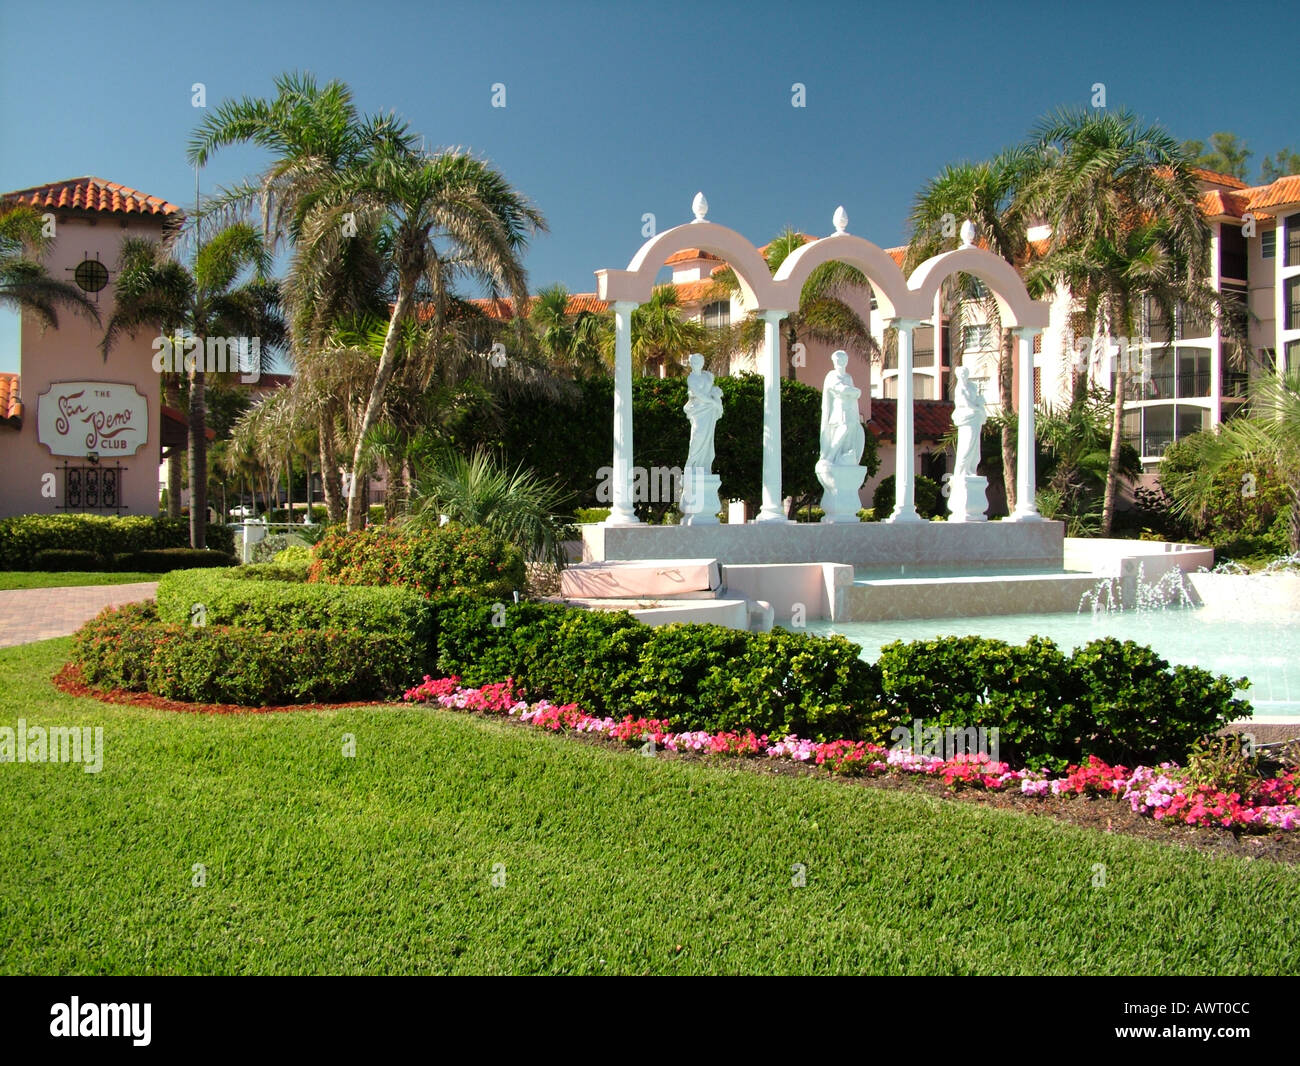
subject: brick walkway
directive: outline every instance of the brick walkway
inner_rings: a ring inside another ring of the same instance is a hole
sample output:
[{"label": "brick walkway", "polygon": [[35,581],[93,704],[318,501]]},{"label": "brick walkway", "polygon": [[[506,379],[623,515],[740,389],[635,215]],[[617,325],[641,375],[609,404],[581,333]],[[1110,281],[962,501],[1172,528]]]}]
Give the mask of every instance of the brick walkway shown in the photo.
[{"label": "brick walkway", "polygon": [[25,589],[0,591],[0,647],[28,643],[70,634],[105,607],[154,598],[157,581],[115,585]]}]

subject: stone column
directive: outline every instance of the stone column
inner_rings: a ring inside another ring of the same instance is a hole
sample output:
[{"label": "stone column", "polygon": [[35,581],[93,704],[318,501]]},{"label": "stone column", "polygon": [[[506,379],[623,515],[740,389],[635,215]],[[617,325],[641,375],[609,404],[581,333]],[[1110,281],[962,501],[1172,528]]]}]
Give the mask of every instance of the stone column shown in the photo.
[{"label": "stone column", "polygon": [[631,315],[637,306],[636,302],[619,300],[613,303],[616,331],[615,346],[613,453],[613,468],[611,512],[604,525],[627,525],[640,524],[633,508],[633,411],[631,345]]},{"label": "stone column", "polygon": [[1016,490],[1017,503],[1015,510],[1009,517],[1009,521],[1038,521],[1042,519],[1036,508],[1036,450],[1033,372],[1033,338],[1041,331],[1036,328],[1016,328],[1014,332],[1017,338],[1019,367],[1018,398],[1018,428]]},{"label": "stone column", "polygon": [[763,426],[762,500],[761,508],[754,522],[788,522],[782,504],[781,474],[780,347],[779,324],[789,312],[774,310],[759,311],[764,324],[765,343],[761,369],[764,377]]},{"label": "stone column", "polygon": [[895,507],[887,522],[916,522],[921,521],[914,504],[915,473],[914,392],[913,365],[913,331],[919,323],[916,319],[895,318],[889,324],[897,330],[898,357],[898,393],[896,414]]}]

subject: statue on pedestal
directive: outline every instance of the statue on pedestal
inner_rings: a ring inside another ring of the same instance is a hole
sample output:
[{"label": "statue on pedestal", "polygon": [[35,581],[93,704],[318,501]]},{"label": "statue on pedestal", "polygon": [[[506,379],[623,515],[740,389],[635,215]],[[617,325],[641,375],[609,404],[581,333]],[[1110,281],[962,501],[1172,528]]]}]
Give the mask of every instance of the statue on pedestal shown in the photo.
[{"label": "statue on pedestal", "polygon": [[859,401],[862,390],[856,386],[847,370],[848,354],[843,349],[832,353],[833,368],[824,378],[818,460],[815,471],[825,491],[822,499],[823,523],[856,522],[860,503],[858,494],[866,475],[866,468],[860,464],[865,445],[865,431],[861,420]]},{"label": "statue on pedestal", "polygon": [[956,367],[953,394],[954,407],[953,422],[958,431],[954,472],[950,479],[948,507],[953,522],[981,522],[986,520],[987,500],[987,479],[976,474],[980,459],[981,430],[987,417],[986,406],[975,381],[971,379],[969,367]]},{"label": "statue on pedestal", "polygon": [[714,384],[714,374],[703,369],[704,361],[702,354],[694,353],[687,358],[692,371],[687,376],[688,399],[683,409],[690,424],[690,434],[687,459],[683,472],[683,488],[681,502],[684,525],[717,523],[717,513],[721,506],[718,495],[720,478],[711,472],[715,456],[715,426],[723,411],[721,389]]}]

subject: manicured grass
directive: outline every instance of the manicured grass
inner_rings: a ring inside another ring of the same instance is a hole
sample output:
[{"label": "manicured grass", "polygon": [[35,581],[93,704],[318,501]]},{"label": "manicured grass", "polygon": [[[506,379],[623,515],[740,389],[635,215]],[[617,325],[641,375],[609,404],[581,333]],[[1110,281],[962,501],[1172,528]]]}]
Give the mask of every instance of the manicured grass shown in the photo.
[{"label": "manicured grass", "polygon": [[155,573],[133,572],[79,572],[75,571],[57,572],[0,571],[0,591],[18,589],[121,584],[141,582],[157,581],[161,575]]},{"label": "manicured grass", "polygon": [[[502,973],[1294,973],[1300,958],[1293,932],[1300,915],[1300,868],[1225,857],[1057,824],[1049,819],[814,778],[768,775],[727,766],[645,757],[444,711],[395,706],[327,712],[211,717],[117,707],[63,696],[46,681],[67,655],[68,639],[0,651],[0,724],[101,725],[106,738],[103,771],[88,775],[77,765],[0,765],[0,969],[12,973]],[[806,866],[806,886],[791,885],[796,862]],[[346,734],[355,736],[356,757],[342,756]],[[1105,865],[1105,887],[1093,887],[1096,863]],[[198,863],[206,866],[206,886],[192,885]]]}]

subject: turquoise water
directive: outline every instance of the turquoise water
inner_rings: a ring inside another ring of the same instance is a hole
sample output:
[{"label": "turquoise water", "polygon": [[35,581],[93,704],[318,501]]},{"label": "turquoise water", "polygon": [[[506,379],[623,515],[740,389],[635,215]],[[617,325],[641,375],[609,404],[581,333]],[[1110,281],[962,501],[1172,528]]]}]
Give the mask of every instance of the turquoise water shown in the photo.
[{"label": "turquoise water", "polygon": [[1238,693],[1252,703],[1258,716],[1300,720],[1300,614],[1277,619],[1244,621],[1219,617],[1198,608],[1170,608],[1159,610],[1104,613],[1033,614],[874,622],[808,622],[808,632],[842,635],[863,647],[863,658],[874,661],[883,645],[899,640],[931,639],[946,635],[977,635],[1021,644],[1032,635],[1048,636],[1064,649],[1072,649],[1098,637],[1112,636],[1149,645],[1173,664],[1194,665],[1233,677],[1246,677],[1252,682],[1249,690]]},{"label": "turquoise water", "polygon": [[[983,570],[971,568],[960,569],[910,564],[905,566],[897,565],[890,567],[868,566],[854,566],[854,582],[888,579],[911,578],[915,579],[1017,575],[1059,575],[1070,573],[1059,566],[1047,567],[1020,567],[1001,565]],[[1080,574],[1084,571],[1073,571]]]}]

